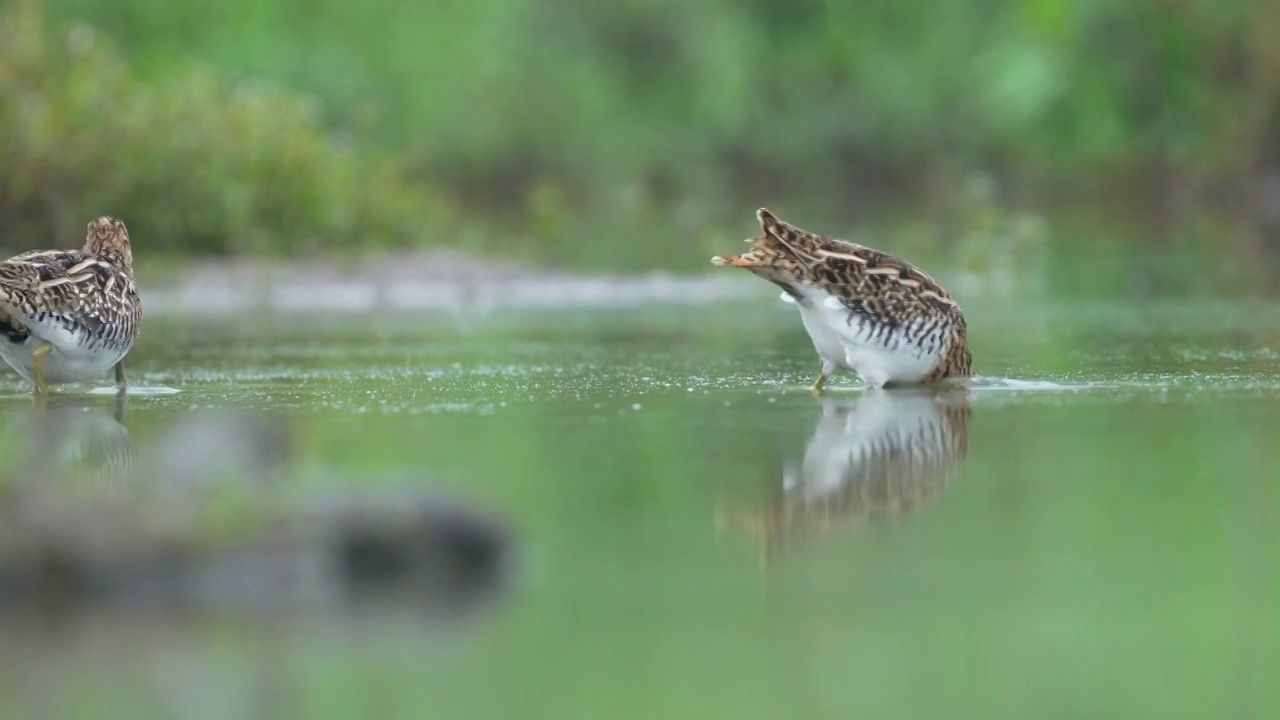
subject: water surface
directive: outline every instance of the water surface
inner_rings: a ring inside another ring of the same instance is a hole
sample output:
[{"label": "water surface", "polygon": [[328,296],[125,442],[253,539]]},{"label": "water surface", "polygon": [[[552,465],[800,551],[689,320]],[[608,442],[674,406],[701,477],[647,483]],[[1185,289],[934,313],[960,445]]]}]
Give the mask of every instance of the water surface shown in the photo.
[{"label": "water surface", "polygon": [[[413,604],[386,611],[247,609],[229,603],[179,612],[94,607],[52,626],[10,612],[0,653],[0,715],[16,717],[367,717],[564,718],[1273,717],[1280,713],[1280,634],[1275,611],[1280,602],[1280,306],[1242,303],[1075,303],[968,308],[979,381],[959,390],[866,392],[844,376],[821,401],[807,392],[819,364],[791,308],[766,300],[588,310],[504,309],[476,316],[420,312],[379,319],[315,314],[159,319],[149,324],[130,364],[134,382],[179,393],[136,395],[119,414],[110,397],[65,391],[82,438],[125,436],[142,453],[185,419],[207,410],[267,412],[296,440],[285,474],[297,495],[436,488],[507,518],[520,544],[518,573],[502,598],[462,621],[440,621]],[[10,374],[1,385],[0,419],[14,438],[41,413]],[[242,501],[257,492],[226,472],[216,480]]]}]

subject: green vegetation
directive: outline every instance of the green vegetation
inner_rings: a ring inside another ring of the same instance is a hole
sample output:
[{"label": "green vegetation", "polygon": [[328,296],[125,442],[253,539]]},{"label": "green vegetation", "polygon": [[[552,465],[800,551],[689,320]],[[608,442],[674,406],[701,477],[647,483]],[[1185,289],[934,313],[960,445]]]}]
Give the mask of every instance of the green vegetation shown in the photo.
[{"label": "green vegetation", "polygon": [[[1222,195],[1234,198],[1279,146],[1280,50],[1270,39],[1280,7],[1266,2],[1135,2],[1044,0],[1004,3],[710,1],[591,3],[581,0],[405,3],[390,1],[163,3],[152,0],[45,0],[43,46],[7,12],[0,80],[0,143],[25,150],[0,199],[9,227],[33,233],[82,222],[83,208],[109,206],[184,250],[294,250],[309,245],[362,247],[370,241],[482,246],[553,263],[602,267],[688,266],[718,242],[745,233],[754,207],[770,204],[837,232],[905,210],[947,226],[969,200],[961,189],[974,174],[994,179],[1002,206],[1047,209],[1074,193],[1164,212],[1173,199]],[[32,119],[22,97],[44,87],[48,110]],[[111,183],[94,182],[114,162]]]},{"label": "green vegetation", "polygon": [[208,69],[190,64],[150,83],[136,79],[117,51],[87,26],[77,26],[56,43],[42,33],[38,14],[5,12],[0,30],[0,139],[7,170],[0,178],[0,210],[6,222],[4,244],[12,247],[28,236],[75,245],[83,236],[85,223],[99,213],[119,214],[146,237],[148,248],[176,251],[243,252],[297,252],[351,243],[404,243],[434,211],[430,188],[406,179],[404,171],[381,152],[361,152],[335,141],[321,125],[315,101],[265,83],[231,83]]}]

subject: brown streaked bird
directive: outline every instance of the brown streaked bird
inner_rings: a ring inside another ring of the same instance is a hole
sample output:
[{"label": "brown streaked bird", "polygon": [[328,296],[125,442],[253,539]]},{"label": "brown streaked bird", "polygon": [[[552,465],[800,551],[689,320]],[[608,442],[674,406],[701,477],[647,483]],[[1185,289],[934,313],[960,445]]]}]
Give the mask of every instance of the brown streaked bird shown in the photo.
[{"label": "brown streaked bird", "polygon": [[123,361],[138,336],[142,306],[133,279],[131,246],[125,223],[112,217],[101,217],[89,223],[86,241],[81,250],[42,250],[23,253],[0,263],[0,356],[23,377],[33,383],[35,392],[47,392],[50,383],[77,382],[101,376],[114,367],[117,390],[121,394],[127,388]]},{"label": "brown streaked bird", "polygon": [[743,268],[783,288],[783,299],[798,305],[803,323],[822,361],[821,373],[812,386],[815,393],[821,392],[831,373],[842,367],[859,375],[873,389],[890,384],[926,384],[973,375],[965,319],[955,299],[931,277],[907,261],[861,245],[808,232],[778,219],[764,207],[756,212],[763,233],[749,240],[753,248],[745,254],[712,257],[712,264]]}]

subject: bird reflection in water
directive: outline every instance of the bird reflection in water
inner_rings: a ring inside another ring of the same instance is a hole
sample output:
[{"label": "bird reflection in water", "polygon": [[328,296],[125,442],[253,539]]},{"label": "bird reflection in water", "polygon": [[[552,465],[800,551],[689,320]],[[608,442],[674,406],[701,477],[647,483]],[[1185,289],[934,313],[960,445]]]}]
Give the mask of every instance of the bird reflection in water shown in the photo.
[{"label": "bird reflection in water", "polygon": [[874,390],[853,400],[823,399],[821,416],[811,435],[800,463],[788,463],[766,502],[751,510],[718,513],[717,524],[746,532],[758,543],[763,563],[776,556],[793,540],[846,530],[879,518],[892,518],[908,514],[937,495],[958,474],[968,451],[968,429],[971,413],[967,389],[959,387]]},{"label": "bird reflection in water", "polygon": [[112,411],[76,396],[42,395],[34,398],[28,411],[17,413],[6,422],[0,438],[0,447],[6,459],[0,472],[0,487],[11,487],[30,482],[70,482],[77,480],[108,486],[130,473],[134,456],[132,440],[124,421],[127,399],[123,395],[115,397]]}]

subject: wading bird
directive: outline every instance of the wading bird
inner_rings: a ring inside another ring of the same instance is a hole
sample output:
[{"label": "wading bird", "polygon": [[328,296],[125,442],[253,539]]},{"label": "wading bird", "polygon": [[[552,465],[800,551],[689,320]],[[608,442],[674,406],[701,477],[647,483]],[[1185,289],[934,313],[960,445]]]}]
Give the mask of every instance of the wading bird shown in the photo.
[{"label": "wading bird", "polygon": [[125,393],[126,383],[123,361],[138,336],[142,306],[134,284],[129,236],[123,221],[102,216],[88,224],[86,243],[81,250],[41,250],[26,252],[0,263],[0,357],[32,384],[36,393],[47,392],[50,383],[76,382],[103,375],[114,366],[117,393]]},{"label": "wading bird", "polygon": [[712,257],[713,264],[743,268],[783,288],[783,299],[797,305],[804,325],[822,361],[821,372],[811,388],[819,394],[832,372],[842,367],[858,374],[867,385],[876,388],[891,384],[925,384],[972,375],[965,320],[957,301],[931,277],[905,260],[853,243],[808,232],[778,219],[763,207],[756,212],[763,233],[746,241],[753,245],[746,254]]}]

